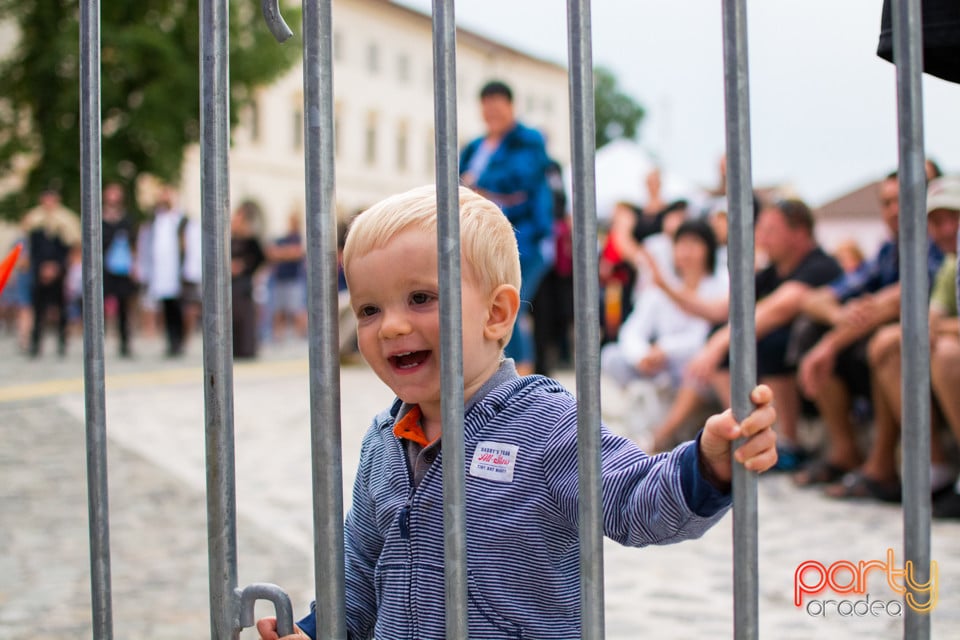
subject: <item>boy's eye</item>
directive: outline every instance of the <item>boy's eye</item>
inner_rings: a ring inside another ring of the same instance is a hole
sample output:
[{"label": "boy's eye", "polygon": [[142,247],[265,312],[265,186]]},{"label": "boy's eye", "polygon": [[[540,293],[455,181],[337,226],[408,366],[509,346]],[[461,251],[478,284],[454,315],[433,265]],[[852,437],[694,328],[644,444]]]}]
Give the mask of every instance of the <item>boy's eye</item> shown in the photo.
[{"label": "boy's eye", "polygon": [[358,318],[368,317],[374,315],[379,310],[374,306],[368,305],[357,308],[356,314]]},{"label": "boy's eye", "polygon": [[431,294],[423,292],[416,292],[411,295],[410,299],[412,303],[417,305],[426,304],[431,302],[435,300],[435,296]]}]

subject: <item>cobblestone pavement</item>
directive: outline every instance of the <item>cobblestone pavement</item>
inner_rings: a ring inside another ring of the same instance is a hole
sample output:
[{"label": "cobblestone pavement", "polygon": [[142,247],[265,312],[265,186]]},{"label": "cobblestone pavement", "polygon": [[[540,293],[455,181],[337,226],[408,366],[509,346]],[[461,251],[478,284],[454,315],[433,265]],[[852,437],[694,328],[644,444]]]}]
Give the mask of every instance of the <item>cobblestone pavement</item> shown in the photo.
[{"label": "cobblestone pavement", "polygon": [[[174,639],[209,637],[200,341],[193,342],[183,360],[163,360],[157,342],[138,344],[138,357],[131,361],[115,359],[109,343],[106,364],[113,619],[115,638]],[[90,639],[91,629],[82,365],[77,343],[64,360],[49,356],[32,362],[17,354],[9,340],[1,340],[0,353],[0,640],[42,637]],[[298,615],[308,607],[313,587],[308,387],[305,344],[265,347],[260,360],[235,368],[235,400],[239,583],[276,582],[289,591]],[[783,476],[767,476],[760,481],[760,637],[781,639],[902,638],[902,620],[887,614],[843,617],[833,610],[818,618],[793,605],[794,572],[801,561],[882,560],[892,547],[902,567],[902,516],[897,506],[827,500],[814,491],[797,489]],[[607,638],[732,638],[732,517],[728,516],[700,541],[636,551],[608,543],[605,550]],[[361,437],[374,411],[390,402],[390,394],[365,366],[358,364],[341,368],[345,488],[351,487]],[[932,618],[933,638],[960,638],[960,523],[933,523],[932,555],[939,565],[939,601]],[[868,581],[871,600],[890,601],[895,595],[877,574]],[[858,601],[861,596],[822,594],[816,598]],[[564,372],[559,379],[572,388],[574,376]]]}]

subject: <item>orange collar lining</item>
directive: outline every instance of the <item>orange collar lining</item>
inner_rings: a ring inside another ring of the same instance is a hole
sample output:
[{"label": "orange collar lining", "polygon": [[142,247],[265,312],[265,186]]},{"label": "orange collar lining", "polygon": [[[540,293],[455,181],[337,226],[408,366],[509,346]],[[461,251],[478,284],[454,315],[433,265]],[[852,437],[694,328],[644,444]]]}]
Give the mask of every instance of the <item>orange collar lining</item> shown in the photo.
[{"label": "orange collar lining", "polygon": [[414,406],[399,420],[395,424],[393,431],[394,435],[400,439],[405,439],[414,442],[422,447],[426,447],[430,444],[425,435],[420,422],[422,415],[419,406]]}]

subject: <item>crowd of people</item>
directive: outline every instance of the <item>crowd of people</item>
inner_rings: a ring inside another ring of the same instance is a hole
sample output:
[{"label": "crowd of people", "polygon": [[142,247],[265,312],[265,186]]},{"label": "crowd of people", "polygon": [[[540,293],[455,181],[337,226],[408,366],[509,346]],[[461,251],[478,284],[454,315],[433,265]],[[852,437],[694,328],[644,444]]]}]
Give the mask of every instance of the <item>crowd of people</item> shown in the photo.
[{"label": "crowd of people", "polygon": [[[774,391],[778,415],[778,470],[790,473],[798,486],[821,488],[829,497],[899,501],[902,493],[899,472],[901,389],[900,269],[898,252],[899,180],[895,172],[879,181],[877,196],[889,236],[875,255],[865,258],[854,241],[842,242],[832,256],[817,244],[814,217],[805,202],[792,198],[754,202],[757,377]],[[647,180],[656,209],[623,203],[615,209],[601,256],[605,345],[600,353],[605,414],[625,422],[654,451],[668,450],[685,437],[705,405],[730,406],[728,287],[725,263],[726,206],[721,194],[699,212],[682,202],[658,202],[656,175]],[[960,209],[960,177],[942,176],[935,164],[928,163],[927,220],[932,413],[930,477],[936,517],[960,518],[957,476],[957,445],[960,440],[960,405],[951,390],[960,378],[960,326],[957,321],[956,256]],[[666,406],[651,412],[651,388]],[[801,433],[804,415],[808,429]]]},{"label": "crowd of people", "polygon": [[[778,417],[778,470],[791,473],[799,486],[820,487],[833,498],[901,499],[898,468],[901,359],[898,177],[894,172],[879,181],[877,196],[889,236],[874,256],[865,257],[854,239],[840,243],[831,254],[818,245],[811,208],[795,197],[754,199],[757,378],[775,392]],[[686,430],[715,405],[730,406],[730,341],[725,167],[721,161],[719,187],[686,199],[665,201],[658,169],[646,175],[647,201],[617,204],[603,228],[599,250],[601,362],[604,415],[627,424],[651,451],[666,451],[691,434]],[[559,166],[548,157],[543,136],[516,120],[510,87],[496,80],[485,85],[479,97],[487,132],[465,146],[460,157],[461,183],[498,205],[514,228],[521,268],[520,308],[505,351],[521,374],[550,372],[574,361],[573,231]],[[137,225],[126,209],[124,186],[111,182],[103,188],[103,283],[107,318],[115,321],[120,356],[131,356],[134,329],[151,334],[162,323],[168,357],[178,357],[198,324],[201,301],[200,225],[179,206],[174,188],[162,187],[147,218]],[[960,401],[950,391],[960,379],[960,325],[957,320],[956,257],[960,207],[960,180],[928,162],[927,214],[932,416],[931,479],[937,516],[960,518],[956,456],[960,430]],[[264,241],[265,218],[255,202],[238,205],[230,222],[234,357],[255,358],[261,339],[282,340],[289,334],[307,337],[305,248],[301,213],[291,213],[285,233],[271,242]],[[45,327],[56,321],[58,352],[63,356],[82,298],[79,219],[51,188],[20,221],[25,250],[3,301],[11,308],[21,349],[31,357],[41,356]],[[340,292],[341,353],[356,348],[354,319],[341,269]],[[806,416],[823,431],[812,437],[801,428]]]},{"label": "crowd of people", "polygon": [[[177,192],[171,185],[160,188],[146,217],[138,222],[126,207],[126,192],[120,183],[105,183],[102,192],[102,252],[104,309],[109,330],[115,326],[119,356],[133,357],[134,333],[150,337],[163,329],[166,357],[182,356],[187,342],[198,329],[202,298],[201,225],[179,205]],[[22,217],[16,242],[23,247],[11,279],[0,300],[0,312],[16,335],[20,350],[31,358],[42,357],[46,328],[56,325],[58,355],[66,355],[71,335],[77,333],[81,322],[83,293],[80,216],[63,206],[56,188],[42,193],[39,204]],[[255,358],[260,338],[282,339],[290,332],[306,338],[306,289],[305,250],[300,214],[291,214],[288,230],[273,242],[263,241],[264,214],[254,202],[244,201],[233,211],[230,227],[234,354],[235,358]]]}]

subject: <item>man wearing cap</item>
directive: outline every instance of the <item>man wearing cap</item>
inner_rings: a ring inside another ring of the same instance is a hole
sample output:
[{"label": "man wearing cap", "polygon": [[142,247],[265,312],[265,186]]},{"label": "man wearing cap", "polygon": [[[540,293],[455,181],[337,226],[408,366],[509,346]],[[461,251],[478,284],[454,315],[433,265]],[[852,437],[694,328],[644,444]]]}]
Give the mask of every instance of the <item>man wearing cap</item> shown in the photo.
[{"label": "man wearing cap", "polygon": [[[935,281],[930,303],[931,363],[931,383],[935,397],[956,441],[960,443],[960,394],[956,393],[960,385],[960,322],[958,318],[958,307],[956,283],[958,267],[956,255],[948,255]],[[931,183],[928,195],[928,208],[933,206],[947,215],[960,216],[960,176],[941,178]],[[933,517],[940,518],[960,519],[960,481],[935,499],[932,507]]]},{"label": "man wearing cap", "polygon": [[[899,417],[899,399],[886,392],[894,377],[899,386],[899,326],[900,298],[899,265],[896,241],[898,226],[898,189],[895,175],[891,175],[880,184],[881,205],[893,238],[884,244],[875,259],[816,293],[805,306],[805,310],[813,319],[831,327],[802,358],[799,370],[800,387],[819,409],[827,430],[828,449],[825,458],[812,464],[795,478],[801,485],[829,483],[828,494],[837,497],[873,497],[886,500],[899,500],[900,489],[893,460],[897,434],[891,438],[888,414]],[[928,250],[927,263],[929,282],[933,282],[947,254],[955,251],[958,222],[957,212],[940,211],[933,198],[928,205]],[[876,416],[877,432],[873,447],[862,467],[852,418],[853,400],[856,393],[871,398]],[[933,447],[934,470],[940,469],[941,452]]]}]

